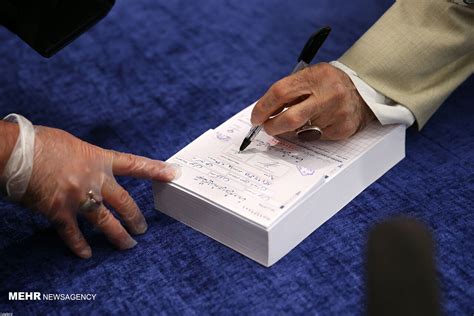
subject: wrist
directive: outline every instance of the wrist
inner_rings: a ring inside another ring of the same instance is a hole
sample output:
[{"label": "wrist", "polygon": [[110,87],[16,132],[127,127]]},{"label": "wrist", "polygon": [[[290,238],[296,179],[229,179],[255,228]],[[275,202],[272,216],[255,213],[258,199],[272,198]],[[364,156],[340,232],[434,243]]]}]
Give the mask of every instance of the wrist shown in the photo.
[{"label": "wrist", "polygon": [[363,129],[372,121],[376,119],[376,117],[374,113],[369,106],[361,96],[358,91],[354,88],[354,92],[356,95],[358,105],[360,110],[359,111],[359,126],[357,130],[357,132],[362,130]]},{"label": "wrist", "polygon": [[14,148],[18,138],[19,134],[19,128],[18,124],[13,123],[4,121],[0,121],[0,140],[1,138],[0,147],[0,177],[3,173],[5,167]]},{"label": "wrist", "polygon": [[338,61],[332,61],[330,64],[338,68],[346,73],[352,81],[358,92],[374,115],[374,119],[378,120],[382,125],[395,124],[402,124],[409,128],[415,121],[415,118],[413,114],[406,106],[397,103],[375,89],[359,77],[355,71]]},{"label": "wrist", "polygon": [[359,94],[359,97],[361,101],[361,106],[363,107],[364,111],[364,120],[366,124],[376,119],[376,117],[374,113],[370,107],[363,99]]},{"label": "wrist", "polygon": [[[2,152],[3,169],[0,175],[0,188],[12,201],[20,201],[26,191],[32,172],[33,166],[35,135],[35,129],[31,122],[24,117],[20,115],[12,113],[5,117],[2,123],[9,122],[15,122],[17,126],[16,130],[11,125],[3,125],[3,131],[6,135],[5,139],[8,140],[4,144]],[[13,150],[11,146],[12,141],[14,143]]]}]

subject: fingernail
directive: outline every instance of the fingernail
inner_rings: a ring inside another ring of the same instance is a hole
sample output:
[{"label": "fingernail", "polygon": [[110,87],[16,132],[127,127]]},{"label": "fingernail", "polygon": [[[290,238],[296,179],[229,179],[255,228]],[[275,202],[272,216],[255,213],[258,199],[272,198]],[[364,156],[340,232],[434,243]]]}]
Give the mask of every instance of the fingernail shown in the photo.
[{"label": "fingernail", "polygon": [[182,174],[182,170],[181,166],[175,163],[171,163],[167,165],[163,171],[163,172],[168,173],[170,174],[172,178],[170,179],[174,180],[179,179]]},{"label": "fingernail", "polygon": [[91,257],[92,256],[92,252],[90,247],[87,247],[83,249],[78,252],[79,257],[84,258],[82,259],[87,259]]},{"label": "fingernail", "polygon": [[120,249],[124,250],[133,248],[134,247],[137,245],[137,241],[131,237],[127,237],[120,245]]},{"label": "fingernail", "polygon": [[176,164],[172,164],[172,165],[174,169],[174,173],[175,173],[174,179],[177,179],[181,177],[182,173],[182,169],[180,165]]},{"label": "fingernail", "polygon": [[146,220],[144,219],[145,218],[141,219],[139,223],[135,226],[134,233],[137,234],[142,234],[146,232],[148,227]]}]

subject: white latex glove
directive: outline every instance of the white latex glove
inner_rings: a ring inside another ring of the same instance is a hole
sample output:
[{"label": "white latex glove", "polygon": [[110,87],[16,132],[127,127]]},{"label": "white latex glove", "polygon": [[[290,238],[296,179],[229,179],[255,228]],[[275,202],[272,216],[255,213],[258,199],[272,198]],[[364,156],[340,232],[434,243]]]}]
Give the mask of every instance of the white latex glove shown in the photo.
[{"label": "white latex glove", "polygon": [[[78,227],[77,218],[79,214],[83,216],[93,225],[103,232],[112,244],[121,249],[127,249],[136,245],[136,241],[128,233],[141,234],[147,230],[147,225],[144,217],[136,204],[124,188],[115,181],[114,175],[130,176],[140,178],[162,181],[169,181],[179,175],[179,169],[175,166],[164,162],[103,149],[85,142],[62,130],[37,125],[32,174],[22,202],[46,216],[55,226],[60,236],[71,250],[80,257],[89,258],[92,254],[91,249]],[[95,191],[96,196],[102,197],[120,216],[128,230],[128,232],[104,204],[97,210],[86,212],[79,212],[80,205],[87,199],[87,193],[91,190]]]}]

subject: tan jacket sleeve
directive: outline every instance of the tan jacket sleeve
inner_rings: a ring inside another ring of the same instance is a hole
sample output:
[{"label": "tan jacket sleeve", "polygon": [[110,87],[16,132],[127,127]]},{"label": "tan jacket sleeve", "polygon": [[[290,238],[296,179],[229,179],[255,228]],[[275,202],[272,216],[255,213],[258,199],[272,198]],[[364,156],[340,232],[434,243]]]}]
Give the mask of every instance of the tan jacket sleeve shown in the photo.
[{"label": "tan jacket sleeve", "polygon": [[338,60],[356,71],[361,78],[374,88],[388,97],[409,108],[414,115],[420,129],[456,87],[469,77],[474,72],[474,8],[455,4],[444,0],[399,0]]}]

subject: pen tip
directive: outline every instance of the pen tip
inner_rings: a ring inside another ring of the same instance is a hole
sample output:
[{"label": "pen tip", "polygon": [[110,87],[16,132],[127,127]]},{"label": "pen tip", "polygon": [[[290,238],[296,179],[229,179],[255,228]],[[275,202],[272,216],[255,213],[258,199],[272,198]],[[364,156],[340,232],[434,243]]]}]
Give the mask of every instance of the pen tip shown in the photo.
[{"label": "pen tip", "polygon": [[239,152],[241,152],[246,149],[251,142],[248,138],[245,138],[242,143],[239,149]]}]

